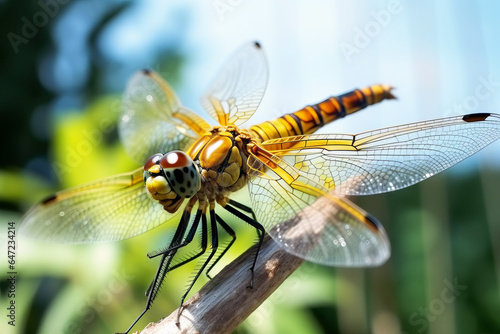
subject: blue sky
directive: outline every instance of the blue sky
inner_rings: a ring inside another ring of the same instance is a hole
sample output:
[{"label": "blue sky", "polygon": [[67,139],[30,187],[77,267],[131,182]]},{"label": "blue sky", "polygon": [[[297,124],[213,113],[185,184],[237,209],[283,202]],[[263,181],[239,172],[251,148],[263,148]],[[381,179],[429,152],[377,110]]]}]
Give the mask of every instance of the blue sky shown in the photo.
[{"label": "blue sky", "polygon": [[[500,26],[497,16],[500,11],[500,4],[495,1],[458,1],[420,2],[403,0],[373,1],[255,1],[233,0],[191,1],[168,1],[153,0],[135,2],[110,22],[97,39],[98,55],[104,64],[114,64],[104,80],[103,90],[122,91],[127,78],[137,69],[148,67],[160,71],[157,56],[172,49],[186,58],[180,86],[174,87],[187,107],[200,111],[199,97],[223,62],[241,45],[252,40],[260,41],[268,57],[270,78],[267,92],[259,112],[251,119],[254,123],[292,111],[354,88],[376,83],[386,83],[395,86],[399,101],[388,102],[325,128],[322,132],[341,133],[354,133],[387,126],[474,112],[498,112],[500,104]],[[93,20],[104,14],[106,9],[122,2],[77,1],[69,5],[53,28],[53,35],[58,47],[56,53],[44,61],[51,66],[41,67],[41,78],[48,88],[61,92],[60,100],[72,95],[72,90],[86,84],[90,57],[85,47]],[[486,164],[500,164],[497,143],[475,158]]]}]

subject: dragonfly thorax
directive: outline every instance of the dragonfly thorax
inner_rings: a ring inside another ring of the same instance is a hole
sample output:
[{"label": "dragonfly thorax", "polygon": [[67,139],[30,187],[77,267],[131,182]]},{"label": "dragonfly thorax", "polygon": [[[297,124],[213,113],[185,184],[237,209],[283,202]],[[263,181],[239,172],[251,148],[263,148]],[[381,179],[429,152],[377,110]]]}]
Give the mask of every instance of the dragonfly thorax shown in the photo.
[{"label": "dragonfly thorax", "polygon": [[204,197],[209,201],[219,201],[230,193],[238,190],[245,186],[247,181],[246,173],[247,169],[246,161],[248,157],[247,152],[247,146],[252,140],[249,134],[246,130],[238,128],[234,126],[227,126],[223,127],[217,126],[198,139],[190,148],[187,152],[191,157],[200,170],[201,180],[201,187],[198,197]]}]

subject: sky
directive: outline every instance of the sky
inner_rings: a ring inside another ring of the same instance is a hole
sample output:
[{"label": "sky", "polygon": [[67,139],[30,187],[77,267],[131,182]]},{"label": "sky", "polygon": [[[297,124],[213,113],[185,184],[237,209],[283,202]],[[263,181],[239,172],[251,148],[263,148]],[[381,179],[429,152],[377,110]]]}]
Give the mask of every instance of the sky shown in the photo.
[{"label": "sky", "polygon": [[[162,70],[159,55],[176,52],[187,59],[181,71],[181,82],[175,88],[185,105],[202,113],[198,99],[224,61],[243,44],[255,40],[261,43],[268,59],[270,76],[267,93],[252,123],[279,116],[355,88],[377,83],[389,84],[395,87],[396,101],[387,102],[325,128],[321,132],[336,133],[355,133],[393,125],[476,112],[496,112],[500,103],[500,37],[497,16],[500,4],[494,1],[425,1],[421,2],[402,0],[374,1],[255,1],[233,0],[193,1],[166,1],[153,0],[132,2],[109,22],[97,38],[97,54],[92,54],[86,47],[94,24],[113,8],[117,8],[126,2],[116,0],[107,2],[91,1],[75,1],[64,6],[51,29],[56,49],[40,60],[40,79],[46,88],[60,94],[53,104],[63,110],[79,99],[78,91],[88,83],[90,65],[93,60],[103,71],[102,92],[121,92],[132,73],[141,68],[152,68],[168,78],[169,73]],[[492,154],[500,149],[498,142],[470,162],[499,166],[500,156]]]}]

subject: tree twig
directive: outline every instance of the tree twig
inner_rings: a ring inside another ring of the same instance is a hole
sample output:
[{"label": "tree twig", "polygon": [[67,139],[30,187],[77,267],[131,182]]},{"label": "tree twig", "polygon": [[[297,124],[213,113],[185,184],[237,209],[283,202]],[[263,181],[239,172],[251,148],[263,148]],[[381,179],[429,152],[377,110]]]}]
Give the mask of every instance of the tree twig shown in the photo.
[{"label": "tree twig", "polygon": [[168,317],[157,323],[150,323],[140,334],[179,333],[230,333],[276,290],[286,278],[300,266],[304,260],[289,254],[284,250],[266,234],[259,256],[254,275],[254,289],[247,288],[250,281],[250,273],[249,269],[255,253],[255,247],[251,248],[227,266],[190,299],[185,303],[180,318],[180,323],[176,325],[177,315],[177,310],[171,313]]}]

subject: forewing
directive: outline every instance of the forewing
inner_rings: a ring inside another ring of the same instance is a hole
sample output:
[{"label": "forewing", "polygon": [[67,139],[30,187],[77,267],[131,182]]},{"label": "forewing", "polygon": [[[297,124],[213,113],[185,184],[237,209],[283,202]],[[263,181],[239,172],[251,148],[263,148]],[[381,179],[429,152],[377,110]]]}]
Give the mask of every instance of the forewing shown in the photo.
[{"label": "forewing", "polygon": [[170,220],[174,219],[174,215],[167,213],[159,203],[155,202],[147,196],[142,175],[143,169],[141,168],[131,173],[122,174],[102,179],[73,188],[61,191],[50,197],[34,207],[22,218],[20,230],[22,234],[53,242],[68,243],[85,243],[101,241],[112,241],[125,239],[148,231]]},{"label": "forewing", "polygon": [[391,127],[355,135],[308,135],[282,138],[263,142],[262,147],[279,156],[300,171],[302,175],[339,195],[368,195],[392,191],[406,187],[428,178],[454,165],[475,153],[494,141],[500,138],[500,114],[473,114],[464,116],[447,118]]},{"label": "forewing", "polygon": [[238,126],[244,123],[251,117],[258,107],[264,94],[267,83],[268,73],[267,64],[259,43],[251,43],[242,48],[235,56],[228,61],[204,94],[201,99],[201,103],[207,112],[222,125],[234,124]]},{"label": "forewing", "polygon": [[289,165],[279,157],[270,155],[265,156],[257,153],[249,158],[250,176],[249,188],[253,209],[259,222],[264,225],[267,231],[273,238],[277,242],[289,252],[309,261],[332,266],[372,266],[379,265],[386,261],[390,254],[390,245],[383,226],[361,209],[346,199],[338,197],[308,178],[299,170]]},{"label": "forewing", "polygon": [[119,125],[120,137],[129,155],[138,162],[142,164],[152,155],[156,153],[184,149],[190,141],[196,139],[210,128],[209,124],[195,113],[181,106],[177,97],[169,85],[157,74],[148,70],[144,70],[135,74],[129,82],[124,97],[122,114]]}]

